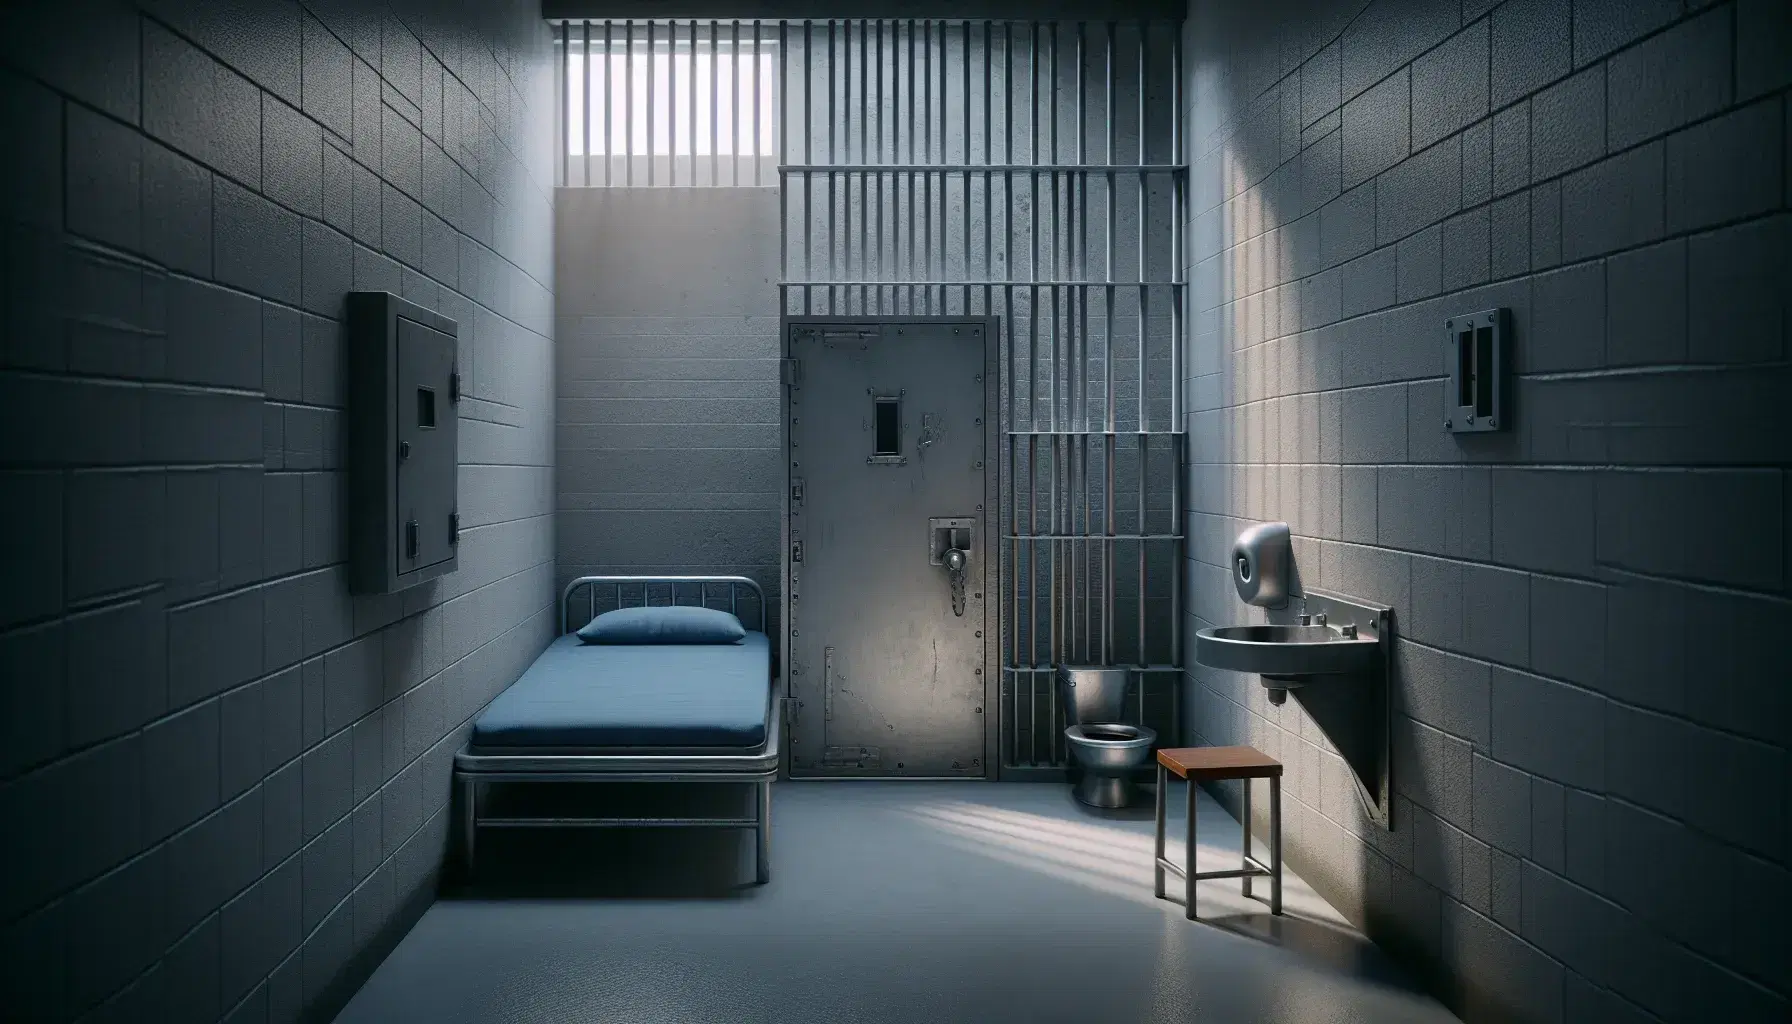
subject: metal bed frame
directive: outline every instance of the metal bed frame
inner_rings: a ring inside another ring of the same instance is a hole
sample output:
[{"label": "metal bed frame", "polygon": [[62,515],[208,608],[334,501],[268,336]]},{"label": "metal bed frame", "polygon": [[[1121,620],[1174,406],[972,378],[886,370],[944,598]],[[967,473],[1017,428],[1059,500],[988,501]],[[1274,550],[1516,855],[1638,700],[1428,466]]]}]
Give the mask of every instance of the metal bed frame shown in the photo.
[{"label": "metal bed frame", "polygon": [[[455,756],[454,779],[462,794],[462,833],[466,871],[474,871],[477,829],[562,827],[605,828],[667,827],[749,829],[755,833],[756,882],[764,885],[770,878],[770,831],[771,787],[780,766],[781,718],[776,679],[767,702],[767,733],[763,745],[749,752],[710,754],[686,752],[654,753],[652,748],[601,754],[477,754],[470,747]],[[755,813],[750,817],[479,817],[479,800],[484,784],[492,782],[542,782],[660,782],[741,783],[756,787]],[[739,616],[740,589],[747,588],[758,604],[758,631],[766,630],[765,594],[755,581],[742,576],[604,576],[577,577],[564,589],[560,604],[560,633],[569,632],[572,601],[579,588],[586,588],[587,620],[595,614],[597,586],[614,585],[617,607],[622,607],[626,588],[640,587],[641,605],[650,605],[653,587],[664,584],[670,589],[669,604],[677,605],[680,584],[697,584],[700,604],[707,605],[710,586],[728,586],[730,611]]]}]

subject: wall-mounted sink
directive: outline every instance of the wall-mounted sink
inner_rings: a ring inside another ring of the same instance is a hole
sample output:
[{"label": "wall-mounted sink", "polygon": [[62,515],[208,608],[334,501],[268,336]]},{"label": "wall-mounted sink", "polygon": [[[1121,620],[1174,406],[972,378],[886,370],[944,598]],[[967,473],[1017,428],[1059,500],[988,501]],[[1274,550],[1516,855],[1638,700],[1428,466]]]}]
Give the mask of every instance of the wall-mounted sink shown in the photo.
[{"label": "wall-mounted sink", "polygon": [[1325,623],[1215,627],[1198,630],[1196,637],[1196,657],[1199,662],[1214,668],[1253,673],[1276,679],[1317,675],[1361,672],[1372,667],[1381,653],[1379,637],[1350,625],[1339,628]]},{"label": "wall-mounted sink", "polygon": [[1319,727],[1347,764],[1368,818],[1386,828],[1390,822],[1390,782],[1389,678],[1393,635],[1393,609],[1304,587],[1285,606],[1268,608],[1266,624],[1201,628],[1195,634],[1194,657],[1202,666],[1257,675],[1270,705],[1285,705],[1292,693],[1308,718]]}]

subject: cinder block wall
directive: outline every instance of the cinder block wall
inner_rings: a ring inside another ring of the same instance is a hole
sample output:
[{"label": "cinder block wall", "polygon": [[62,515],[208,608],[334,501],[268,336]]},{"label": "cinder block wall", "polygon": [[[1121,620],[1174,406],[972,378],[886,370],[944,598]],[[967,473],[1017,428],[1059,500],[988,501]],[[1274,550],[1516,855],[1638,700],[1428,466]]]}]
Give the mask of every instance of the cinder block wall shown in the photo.
[{"label": "cinder block wall", "polygon": [[[1233,535],[1252,520],[1290,521],[1305,582],[1393,605],[1398,626],[1394,720],[1394,832],[1365,822],[1338,757],[1296,701],[1272,708],[1255,678],[1190,668],[1190,729],[1204,743],[1252,742],[1286,762],[1291,861],[1471,1021],[1786,1020],[1792,957],[1785,934],[1792,699],[1778,625],[1792,615],[1788,451],[1779,398],[1787,389],[1792,8],[1779,0],[1703,4],[1653,0],[1379,0],[1365,2],[1194,0],[1186,27],[1191,194],[1189,629],[1248,620],[1229,583],[1226,555]],[[1514,329],[1514,423],[1500,435],[1456,436],[1443,430],[1440,344],[1446,316],[1508,306]]]},{"label": "cinder block wall", "polygon": [[[680,188],[569,187],[556,189],[557,331],[557,570],[560,585],[582,574],[744,574],[762,585],[775,623],[780,580],[781,436],[779,428],[778,193],[775,188],[723,187]],[[682,600],[695,601],[695,588],[686,588]]]},{"label": "cinder block wall", "polygon": [[[533,3],[165,2],[8,3],[0,17],[0,101],[6,123],[4,332],[0,360],[0,973],[0,1016],[10,1020],[242,1021],[324,1019],[431,895],[448,840],[449,761],[470,716],[521,670],[549,638],[552,577],[551,71],[546,30]],[[350,597],[342,565],[343,300],[350,288],[395,291],[458,320],[469,396],[461,405],[463,545],[458,573],[391,598]]]}]

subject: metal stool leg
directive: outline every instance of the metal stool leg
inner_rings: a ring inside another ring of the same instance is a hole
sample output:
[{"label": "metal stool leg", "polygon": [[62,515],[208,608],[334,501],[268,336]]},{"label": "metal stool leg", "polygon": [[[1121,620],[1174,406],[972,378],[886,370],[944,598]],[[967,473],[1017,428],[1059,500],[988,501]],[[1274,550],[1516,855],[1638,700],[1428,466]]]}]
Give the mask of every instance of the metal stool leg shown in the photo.
[{"label": "metal stool leg", "polygon": [[1275,915],[1282,915],[1282,828],[1281,805],[1281,777],[1271,775],[1270,780],[1271,907],[1271,912]]},{"label": "metal stool leg", "polygon": [[1242,895],[1249,899],[1252,895],[1252,876],[1248,873],[1251,869],[1252,839],[1252,781],[1249,777],[1241,780],[1243,787],[1242,814],[1242,861],[1241,866],[1247,873],[1242,876]]},{"label": "metal stool leg", "polygon": [[1165,897],[1165,871],[1161,863],[1165,854],[1166,838],[1167,770],[1163,764],[1159,763],[1156,768],[1154,863],[1154,897],[1161,899]]},{"label": "metal stool leg", "polygon": [[1192,778],[1187,783],[1186,861],[1185,880],[1185,917],[1193,921],[1196,917],[1197,831],[1197,818],[1196,807],[1198,786]]}]

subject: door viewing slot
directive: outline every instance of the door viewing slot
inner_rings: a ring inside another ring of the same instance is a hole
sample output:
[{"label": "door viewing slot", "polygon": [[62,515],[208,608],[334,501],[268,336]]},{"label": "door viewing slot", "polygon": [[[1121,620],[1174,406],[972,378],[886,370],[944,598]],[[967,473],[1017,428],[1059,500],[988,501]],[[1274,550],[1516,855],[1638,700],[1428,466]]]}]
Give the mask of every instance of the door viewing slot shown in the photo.
[{"label": "door viewing slot", "polygon": [[900,419],[900,397],[875,397],[874,402],[874,456],[901,456]]}]

